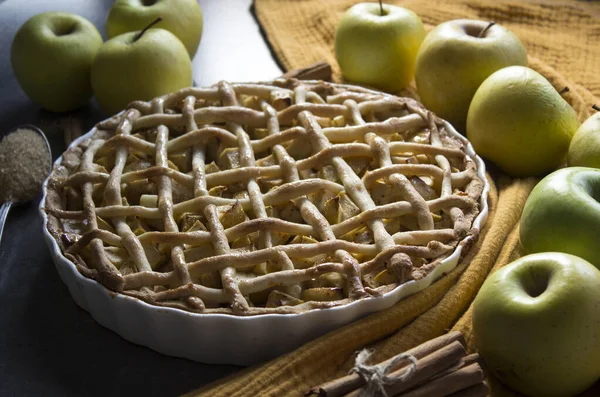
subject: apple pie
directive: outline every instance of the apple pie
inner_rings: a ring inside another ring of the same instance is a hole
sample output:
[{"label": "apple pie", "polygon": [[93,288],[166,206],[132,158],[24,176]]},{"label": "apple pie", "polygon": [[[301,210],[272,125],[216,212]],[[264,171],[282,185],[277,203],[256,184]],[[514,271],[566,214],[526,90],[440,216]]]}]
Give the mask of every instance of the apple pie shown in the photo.
[{"label": "apple pie", "polygon": [[483,184],[474,159],[466,154],[465,141],[448,130],[448,125],[413,99],[401,98],[353,86],[283,78],[269,83],[246,84],[221,83],[209,88],[189,88],[146,102],[132,102],[125,111],[98,124],[90,137],[69,148],[55,166],[47,185],[44,209],[48,215],[47,228],[65,255],[83,275],[96,280],[112,291],[135,297],[153,305],[173,307],[193,312],[250,315],[270,313],[294,313],[335,306],[382,295],[404,284],[423,278],[461,245],[463,255],[479,234],[473,223],[480,210]]}]

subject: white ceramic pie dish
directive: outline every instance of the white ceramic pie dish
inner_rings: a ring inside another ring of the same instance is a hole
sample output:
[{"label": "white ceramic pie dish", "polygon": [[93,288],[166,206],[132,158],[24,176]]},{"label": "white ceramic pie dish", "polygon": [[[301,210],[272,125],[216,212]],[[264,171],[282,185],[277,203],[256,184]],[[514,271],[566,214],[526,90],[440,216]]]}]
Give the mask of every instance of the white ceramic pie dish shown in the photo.
[{"label": "white ceramic pie dish", "polygon": [[[438,279],[455,268],[459,261],[463,248],[460,244],[454,252],[425,277],[417,281],[410,281],[379,297],[360,300],[345,305],[324,309],[316,309],[297,314],[265,314],[246,317],[227,314],[198,314],[177,309],[154,306],[136,298],[110,291],[101,284],[80,274],[73,263],[63,255],[59,246],[47,229],[48,218],[43,208],[46,197],[46,181],[43,188],[43,195],[40,205],[40,211],[43,221],[43,233],[60,276],[76,303],[91,314],[98,323],[115,332],[128,341],[145,346],[167,355],[186,358],[203,363],[249,365],[267,360],[287,352],[319,336],[365,316],[388,308],[404,298],[426,288]],[[465,143],[467,155],[476,161],[479,177],[485,182],[480,202],[480,212],[474,221],[473,227],[481,230],[487,220],[488,210],[487,198],[490,187],[485,175],[485,164],[475,153],[470,143],[447,122],[446,128]],[[95,128],[71,143],[71,147],[77,145],[95,132]],[[56,160],[55,164],[60,164],[62,156]]]}]

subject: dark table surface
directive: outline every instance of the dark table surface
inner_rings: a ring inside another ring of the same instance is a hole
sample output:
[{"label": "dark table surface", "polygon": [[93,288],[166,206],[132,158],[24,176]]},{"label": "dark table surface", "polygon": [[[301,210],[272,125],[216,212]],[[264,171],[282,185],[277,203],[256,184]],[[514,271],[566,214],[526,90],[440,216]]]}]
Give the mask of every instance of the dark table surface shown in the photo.
[{"label": "dark table surface", "polygon": [[[36,202],[14,208],[10,211],[0,248],[0,396],[61,396],[178,395],[237,371],[239,367],[224,365],[207,365],[165,356],[146,348],[129,343],[116,334],[96,323],[89,314],[75,304],[55,269],[42,236]],[[193,61],[194,79],[197,85],[210,85],[222,79],[232,81],[254,81],[274,78],[281,73],[261,36],[250,11],[250,0],[199,0],[204,14],[204,30],[200,47]],[[68,115],[80,119],[85,132],[105,116],[93,101],[86,107],[64,116],[43,111],[30,101],[19,88],[10,66],[10,46],[17,29],[30,17],[40,12],[53,10],[68,11],[89,19],[105,37],[104,24],[112,0],[0,0],[0,136],[11,131],[19,124],[54,126]],[[65,150],[63,134],[55,133],[48,136],[55,159]]]}]

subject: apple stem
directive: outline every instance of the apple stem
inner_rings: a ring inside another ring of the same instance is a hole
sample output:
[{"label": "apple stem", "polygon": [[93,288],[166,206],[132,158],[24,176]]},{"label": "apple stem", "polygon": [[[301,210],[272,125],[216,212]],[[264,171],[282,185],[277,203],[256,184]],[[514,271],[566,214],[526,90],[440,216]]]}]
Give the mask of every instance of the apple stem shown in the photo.
[{"label": "apple stem", "polygon": [[569,87],[565,86],[567,87],[565,87],[558,92],[561,95],[570,91]]},{"label": "apple stem", "polygon": [[593,104],[595,105],[592,105],[592,108],[597,111],[600,111],[600,106],[597,105],[597,104]]},{"label": "apple stem", "polygon": [[158,17],[137,34],[133,41],[134,42],[135,42],[140,39],[145,32],[153,26],[161,21],[162,21],[162,17]]},{"label": "apple stem", "polygon": [[478,36],[478,38],[482,38],[489,29],[496,24],[494,21],[491,21],[480,33]]},{"label": "apple stem", "polygon": [[383,16],[384,14],[382,3],[382,0],[379,0],[380,11],[380,15]]}]

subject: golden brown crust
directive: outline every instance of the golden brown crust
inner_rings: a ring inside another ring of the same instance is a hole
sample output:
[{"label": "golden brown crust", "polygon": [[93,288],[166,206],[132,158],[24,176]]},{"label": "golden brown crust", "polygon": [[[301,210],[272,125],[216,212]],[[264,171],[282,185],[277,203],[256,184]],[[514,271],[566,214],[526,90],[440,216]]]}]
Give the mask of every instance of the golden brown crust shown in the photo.
[{"label": "golden brown crust", "polygon": [[316,308],[336,306],[389,291],[406,282],[425,277],[461,243],[464,252],[479,234],[471,227],[478,212],[483,183],[477,176],[476,163],[466,155],[463,142],[446,131],[445,123],[412,99],[395,97],[355,87],[290,79],[258,84],[231,84],[223,82],[211,88],[188,88],[149,102],[133,102],[126,111],[98,124],[95,135],[64,152],[61,164],[55,166],[48,183],[45,207],[48,214],[48,229],[62,250],[84,276],[95,279],[108,288],[158,306],[174,307],[194,312],[251,315],[267,313],[297,313]]}]

